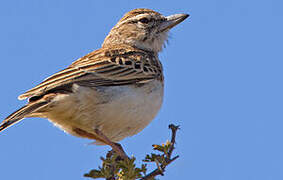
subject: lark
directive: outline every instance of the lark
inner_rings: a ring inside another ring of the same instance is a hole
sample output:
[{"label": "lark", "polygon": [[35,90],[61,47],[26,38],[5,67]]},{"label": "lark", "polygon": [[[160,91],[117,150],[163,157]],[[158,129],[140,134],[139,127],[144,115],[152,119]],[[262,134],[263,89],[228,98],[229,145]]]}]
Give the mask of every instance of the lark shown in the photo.
[{"label": "lark", "polygon": [[68,67],[51,76],[33,88],[18,97],[21,100],[28,98],[28,103],[24,106],[7,117],[0,126],[0,132],[25,118],[32,117],[46,118],[56,126],[68,133],[75,136],[95,140],[95,144],[105,145],[109,145],[118,153],[122,156],[126,156],[117,142],[127,137],[135,135],[142,130],[154,119],[160,108],[163,100],[164,80],[162,65],[158,57],[158,53],[162,50],[164,44],[167,39],[169,30],[187,18],[189,14],[177,14],[169,16],[165,16],[155,11],[148,9],[135,9],[125,14],[120,20],[112,29],[104,41],[101,48],[90,53],[74,62]]}]

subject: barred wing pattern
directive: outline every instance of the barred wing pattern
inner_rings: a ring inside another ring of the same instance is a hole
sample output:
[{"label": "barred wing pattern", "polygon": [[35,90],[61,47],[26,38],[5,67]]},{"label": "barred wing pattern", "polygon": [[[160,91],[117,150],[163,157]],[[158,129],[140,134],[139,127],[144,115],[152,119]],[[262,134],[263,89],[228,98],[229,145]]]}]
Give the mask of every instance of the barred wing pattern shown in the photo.
[{"label": "barred wing pattern", "polygon": [[51,91],[61,90],[60,88],[76,83],[83,86],[112,86],[139,83],[143,83],[155,79],[162,79],[162,67],[157,56],[153,53],[140,50],[130,47],[114,47],[116,46],[99,49],[77,60],[67,68],[51,76],[35,87],[23,94],[19,96],[20,100],[35,96],[41,96]]}]

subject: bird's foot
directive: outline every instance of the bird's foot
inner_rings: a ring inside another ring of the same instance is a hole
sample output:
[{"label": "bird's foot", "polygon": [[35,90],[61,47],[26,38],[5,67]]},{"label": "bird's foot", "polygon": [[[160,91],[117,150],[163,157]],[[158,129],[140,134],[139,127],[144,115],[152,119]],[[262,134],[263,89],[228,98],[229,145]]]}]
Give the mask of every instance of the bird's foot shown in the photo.
[{"label": "bird's foot", "polygon": [[118,143],[113,142],[99,130],[97,129],[95,129],[95,133],[101,138],[99,139],[102,139],[104,143],[112,147],[113,151],[114,151],[123,159],[129,159],[129,158],[126,154],[121,145]]}]

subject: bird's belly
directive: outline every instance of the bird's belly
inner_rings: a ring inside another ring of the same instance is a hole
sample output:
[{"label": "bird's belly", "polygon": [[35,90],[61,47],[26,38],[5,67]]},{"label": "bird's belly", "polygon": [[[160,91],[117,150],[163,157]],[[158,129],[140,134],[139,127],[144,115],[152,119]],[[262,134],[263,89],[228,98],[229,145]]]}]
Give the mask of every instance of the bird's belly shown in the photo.
[{"label": "bird's belly", "polygon": [[57,101],[60,102],[56,108],[56,112],[50,113],[49,119],[58,126],[67,132],[74,135],[79,136],[73,129],[78,128],[90,133],[94,133],[94,129],[99,129],[112,141],[117,142],[129,136],[136,134],[146,127],[153,119],[155,117],[161,106],[163,97],[163,85],[160,81],[154,80],[139,87],[131,85],[127,86],[103,87],[96,88],[80,87],[78,86],[74,93],[61,98],[59,97]]}]

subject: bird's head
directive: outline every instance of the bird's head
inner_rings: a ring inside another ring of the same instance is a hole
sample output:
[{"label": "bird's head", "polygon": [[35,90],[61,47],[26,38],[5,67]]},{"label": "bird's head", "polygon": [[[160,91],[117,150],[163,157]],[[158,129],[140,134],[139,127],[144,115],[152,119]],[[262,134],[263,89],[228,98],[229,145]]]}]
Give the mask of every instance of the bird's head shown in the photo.
[{"label": "bird's head", "polygon": [[125,14],[123,18],[114,26],[108,35],[105,39],[102,46],[105,47],[110,45],[119,44],[125,44],[139,48],[144,50],[151,51],[157,53],[162,50],[164,43],[167,39],[169,30],[173,27],[181,22],[186,19],[190,15],[186,14],[177,14],[169,16],[164,16],[159,13],[149,9],[135,9]]}]

